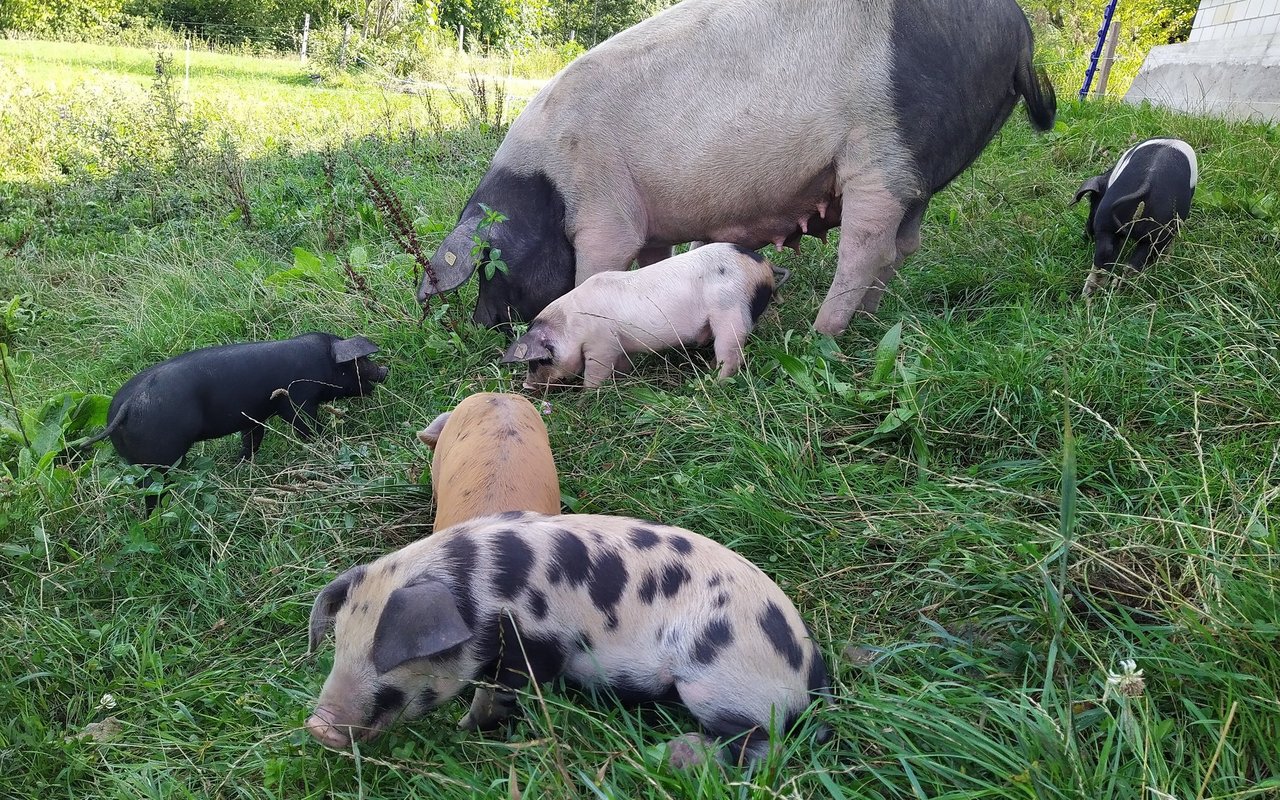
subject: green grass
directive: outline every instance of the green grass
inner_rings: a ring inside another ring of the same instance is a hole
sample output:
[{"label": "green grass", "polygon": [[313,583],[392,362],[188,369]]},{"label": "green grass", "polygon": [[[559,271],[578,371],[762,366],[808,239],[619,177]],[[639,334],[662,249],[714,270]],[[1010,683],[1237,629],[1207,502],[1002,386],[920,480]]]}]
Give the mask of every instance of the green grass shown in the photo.
[{"label": "green grass", "polygon": [[[109,394],[138,369],[192,347],[321,329],[373,337],[393,374],[371,399],[346,401],[315,442],[298,442],[276,421],[255,464],[235,464],[235,440],[201,443],[175,475],[166,512],[143,521],[137,475],[104,446],[39,467],[0,439],[0,797],[511,797],[605,797],[1251,798],[1280,794],[1280,541],[1280,221],[1278,131],[1123,106],[1063,104],[1058,131],[1035,137],[1018,112],[977,164],[932,202],[921,248],[895,282],[880,314],[832,341],[807,332],[835,265],[835,243],[777,259],[796,273],[748,346],[748,368],[731,382],[714,382],[704,356],[651,359],[632,377],[598,393],[556,393],[547,420],[569,510],[650,517],[705,533],[759,563],[796,601],[825,650],[837,681],[832,742],[790,741],[785,757],[754,773],[674,772],[662,765],[660,744],[690,726],[683,716],[609,708],[548,688],[510,732],[490,738],[455,732],[459,703],[347,755],[323,750],[300,729],[333,655],[306,656],[305,622],[314,595],[335,573],[430,532],[429,457],[412,432],[472,391],[518,387],[520,377],[497,365],[501,338],[467,324],[473,285],[420,323],[409,272],[358,181],[356,156],[398,191],[431,247],[445,234],[501,137],[440,106],[358,85],[314,85],[289,63],[211,55],[191,74],[192,109],[168,121],[153,98],[150,53],[1,41],[0,48],[0,232],[0,304],[21,295],[23,313],[2,317],[17,406],[30,412],[67,390]],[[1200,152],[1202,178],[1191,219],[1171,256],[1085,305],[1078,296],[1090,258],[1081,209],[1065,205],[1082,179],[1106,168],[1132,140],[1157,134],[1185,137]],[[345,290],[338,276],[266,281],[294,264],[293,248],[345,256],[363,247],[368,294]],[[219,141],[236,146],[256,224],[245,228],[216,165]],[[1130,657],[1145,674],[1137,697],[1106,692],[1106,678]],[[111,715],[122,728],[102,743],[66,739]],[[876,347],[900,323],[900,345]],[[5,391],[0,418],[15,416]]]}]

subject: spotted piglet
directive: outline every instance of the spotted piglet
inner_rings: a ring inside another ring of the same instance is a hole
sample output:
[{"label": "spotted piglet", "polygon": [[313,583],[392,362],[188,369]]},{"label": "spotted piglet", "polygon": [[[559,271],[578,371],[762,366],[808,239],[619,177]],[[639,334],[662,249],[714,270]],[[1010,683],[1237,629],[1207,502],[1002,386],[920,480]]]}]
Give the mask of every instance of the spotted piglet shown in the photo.
[{"label": "spotted piglet", "polygon": [[440,414],[428,427],[418,432],[418,438],[434,451],[432,463],[432,484],[436,505],[434,529],[438,531],[472,518],[508,511],[528,510],[553,515],[560,511],[560,497],[557,473],[546,428],[538,412],[526,398],[518,395],[495,393],[477,393],[465,398],[453,411]]},{"label": "spotted piglet", "polygon": [[529,368],[525,389],[544,389],[580,374],[585,388],[598,388],[611,379],[614,373],[630,371],[630,354],[661,351],[684,345],[702,347],[713,341],[721,379],[733,376],[743,363],[742,345],[771,300],[774,290],[774,267],[756,252],[732,244],[710,244],[630,272],[605,271],[594,275],[546,307],[504,354],[503,363],[528,362]]},{"label": "spotted piglet", "polygon": [[529,684],[563,676],[570,685],[610,692],[622,701],[661,700],[683,703],[702,726],[704,734],[679,737],[669,748],[671,762],[681,767],[700,761],[704,751],[716,751],[728,763],[754,762],[770,751],[770,729],[785,734],[813,700],[829,696],[825,661],[789,598],[757,566],[722,545],[683,529],[621,517],[509,512],[460,524],[337,576],[316,598],[310,618],[309,645],[313,652],[331,624],[335,629],[336,658],[306,728],[323,745],[344,749],[354,740],[371,741],[396,719],[414,719],[444,704],[473,682],[481,682],[459,727],[470,730],[494,728],[516,709],[517,693]]}]

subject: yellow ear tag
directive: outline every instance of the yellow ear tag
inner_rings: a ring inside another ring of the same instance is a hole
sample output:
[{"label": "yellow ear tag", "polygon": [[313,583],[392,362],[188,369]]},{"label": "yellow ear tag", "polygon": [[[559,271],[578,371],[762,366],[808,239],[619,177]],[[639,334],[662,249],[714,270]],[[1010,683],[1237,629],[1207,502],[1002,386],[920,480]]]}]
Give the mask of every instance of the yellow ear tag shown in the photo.
[{"label": "yellow ear tag", "polygon": [[452,266],[454,265],[457,259],[456,255],[450,251],[446,251],[444,258],[447,265]]},{"label": "yellow ear tag", "polygon": [[521,360],[526,357],[528,350],[528,345],[525,343],[519,343],[514,351],[515,360]]}]

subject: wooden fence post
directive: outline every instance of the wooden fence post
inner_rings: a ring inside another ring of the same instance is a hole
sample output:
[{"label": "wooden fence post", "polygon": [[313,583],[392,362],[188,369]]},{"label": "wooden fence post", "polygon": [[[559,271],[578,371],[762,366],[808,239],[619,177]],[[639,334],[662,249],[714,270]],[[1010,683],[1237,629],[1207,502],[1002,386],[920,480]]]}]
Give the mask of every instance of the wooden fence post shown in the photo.
[{"label": "wooden fence post", "polygon": [[465,30],[464,25],[460,23],[458,27],[458,49],[460,57],[464,55],[464,50]]},{"label": "wooden fence post", "polygon": [[310,22],[310,16],[307,12],[304,16],[304,21],[301,40],[300,60],[304,62],[307,60],[307,50]]},{"label": "wooden fence post", "polygon": [[346,51],[349,39],[352,33],[352,28],[351,23],[347,21],[344,28],[343,37],[341,41],[338,59],[338,65],[339,69],[345,69],[346,63]]},{"label": "wooden fence post", "polygon": [[1106,89],[1110,71],[1114,60],[1114,56],[1121,29],[1121,24],[1120,20],[1115,20],[1105,50],[1101,72],[1095,94],[1095,98],[1104,98],[1106,94]]}]

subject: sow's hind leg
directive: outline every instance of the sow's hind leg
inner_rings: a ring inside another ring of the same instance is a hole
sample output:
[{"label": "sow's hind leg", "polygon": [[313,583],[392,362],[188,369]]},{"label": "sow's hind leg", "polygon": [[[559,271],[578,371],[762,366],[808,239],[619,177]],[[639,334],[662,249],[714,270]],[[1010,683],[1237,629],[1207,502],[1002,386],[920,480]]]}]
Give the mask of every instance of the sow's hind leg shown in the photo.
[{"label": "sow's hind leg", "polygon": [[[874,289],[883,290],[883,277],[892,275],[898,255],[898,233],[904,222],[905,212],[904,203],[883,186],[876,187],[845,185],[837,268],[831,285],[814,324],[816,331],[834,336],[844,331],[854,312],[861,308],[868,293]],[[875,294],[873,303],[878,305],[880,294]]]},{"label": "sow's hind leg", "polygon": [[908,210],[896,233],[896,256],[893,262],[886,266],[877,277],[875,283],[865,294],[857,311],[870,315],[874,314],[878,309],[888,285],[907,258],[918,250],[921,242],[920,229],[923,216],[927,208],[927,199]]}]

